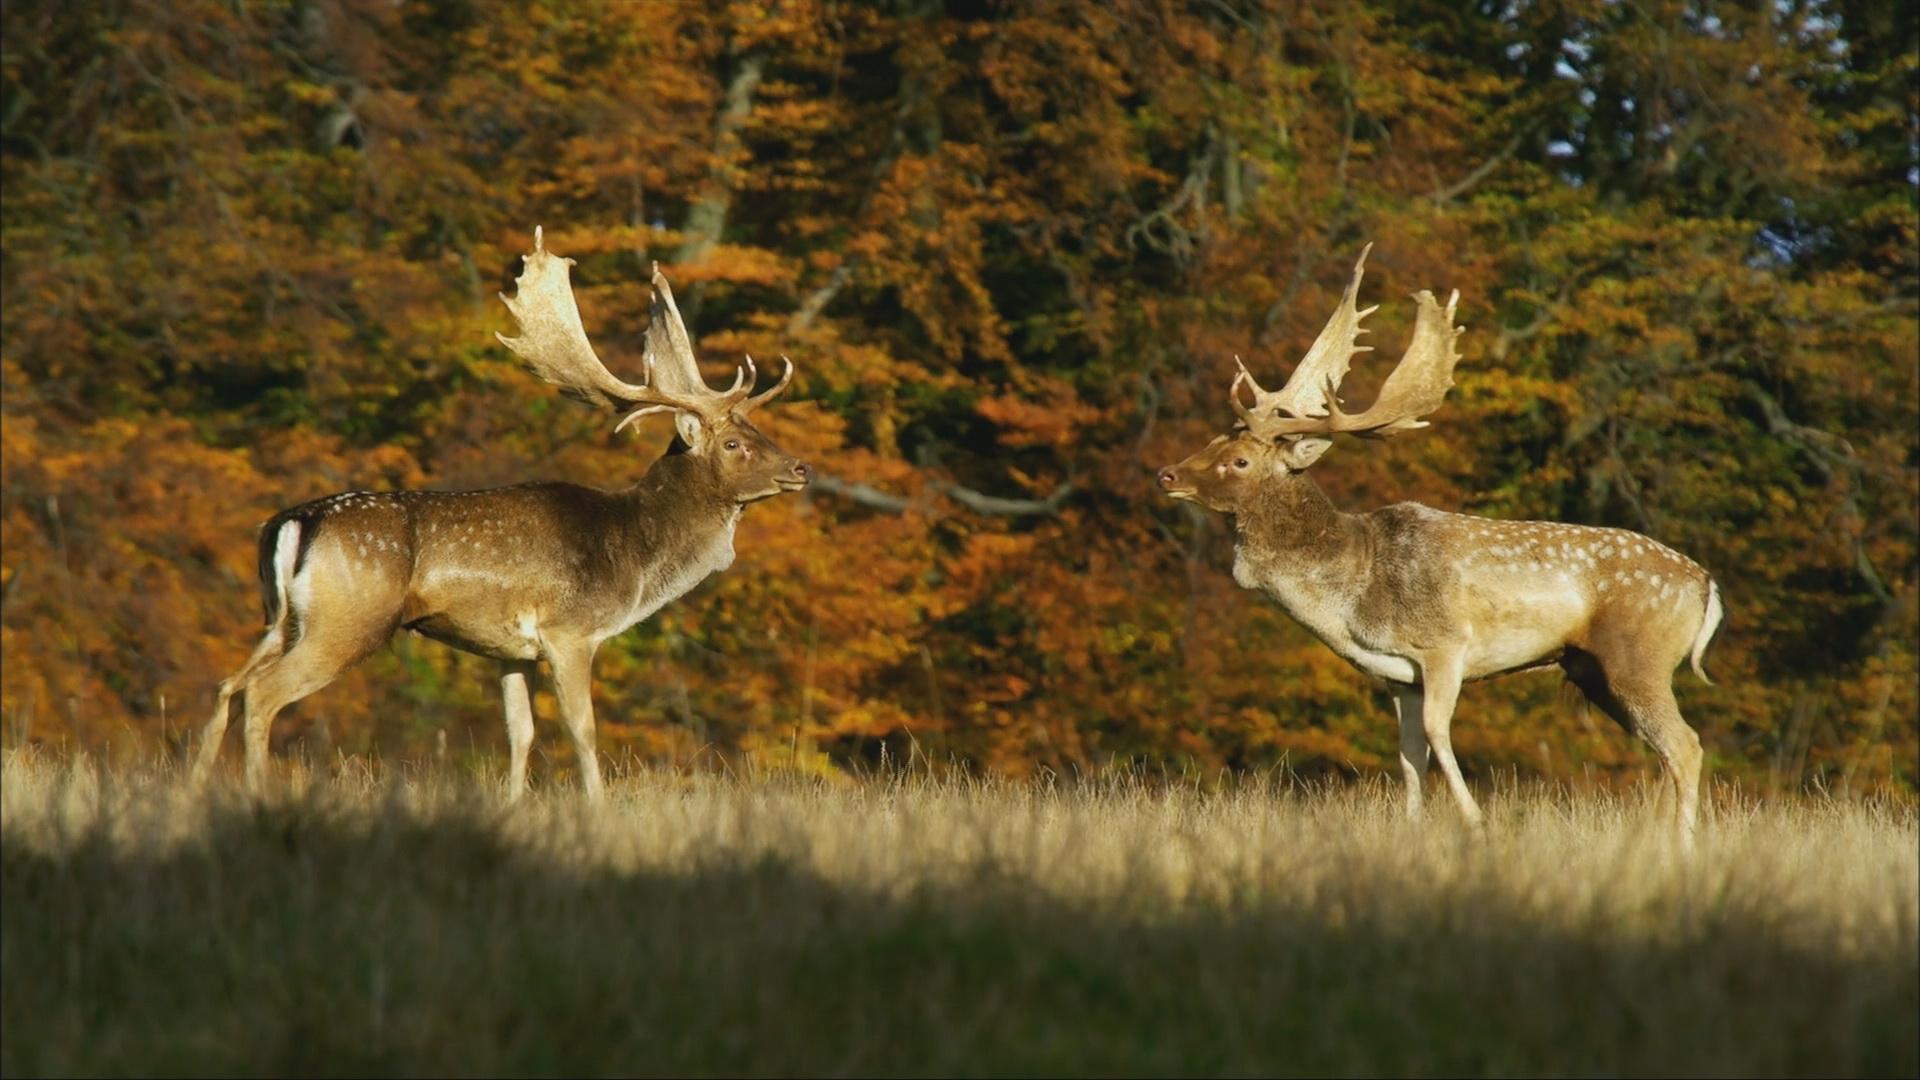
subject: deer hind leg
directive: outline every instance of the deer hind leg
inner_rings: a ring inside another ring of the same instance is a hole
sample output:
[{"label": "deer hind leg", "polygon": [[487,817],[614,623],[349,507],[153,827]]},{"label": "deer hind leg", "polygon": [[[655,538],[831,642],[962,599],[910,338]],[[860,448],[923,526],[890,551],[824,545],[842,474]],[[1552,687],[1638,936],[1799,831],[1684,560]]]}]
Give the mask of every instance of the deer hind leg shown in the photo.
[{"label": "deer hind leg", "polygon": [[1395,687],[1394,705],[1399,724],[1399,756],[1405,791],[1406,813],[1409,820],[1418,821],[1422,816],[1422,785],[1429,758],[1429,744],[1423,724],[1423,689],[1419,687]]},{"label": "deer hind leg", "polygon": [[594,734],[594,720],[591,696],[591,667],[594,650],[592,645],[557,646],[549,643],[546,655],[552,669],[553,681],[560,712],[575,748],[583,791],[590,802],[598,802],[602,795],[602,785]]},{"label": "deer hind leg", "polygon": [[1450,725],[1461,684],[1463,658],[1457,655],[1434,658],[1422,664],[1423,687],[1420,712],[1423,730],[1463,817],[1470,826],[1479,827],[1483,822],[1483,815],[1465,781],[1451,747]]},{"label": "deer hind leg", "polygon": [[284,622],[269,629],[247,661],[236,673],[219,684],[216,703],[212,715],[202,730],[190,775],[190,782],[198,787],[206,782],[218,757],[230,721],[231,701],[237,695],[245,695],[251,681],[263,665],[279,658],[284,643]]},{"label": "deer hind leg", "polygon": [[248,789],[256,794],[263,789],[267,777],[269,756],[269,738],[273,721],[283,709],[329,684],[366,654],[326,648],[326,643],[304,636],[294,647],[264,666],[252,679],[244,699],[245,776]]},{"label": "deer hind leg", "polygon": [[529,682],[536,666],[530,662],[510,661],[503,668],[501,685],[510,753],[510,765],[508,779],[508,800],[517,801],[525,791],[528,758],[534,734],[533,720],[529,692]]},{"label": "deer hind leg", "polygon": [[1683,847],[1690,849],[1693,843],[1703,753],[1698,736],[1682,717],[1668,675],[1645,672],[1631,657],[1602,662],[1590,654],[1570,652],[1563,665],[1569,677],[1593,703],[1627,731],[1644,739],[1661,759],[1662,777],[1658,800],[1664,812],[1671,812]]},{"label": "deer hind leg", "polygon": [[360,603],[353,605],[317,599],[296,613],[303,631],[291,646],[262,665],[249,681],[244,703],[244,732],[247,786],[254,792],[260,791],[266,779],[269,753],[269,737],[273,721],[283,709],[326,686],[378,648],[389,638],[395,625],[391,613],[398,605],[386,605],[377,591],[378,582],[360,582],[353,595]]},{"label": "deer hind leg", "polygon": [[1691,850],[1695,835],[1700,775],[1704,756],[1698,735],[1684,720],[1669,684],[1663,680],[1623,689],[1619,694],[1639,733],[1652,747],[1661,760],[1666,786],[1673,795],[1674,826],[1684,849]]}]

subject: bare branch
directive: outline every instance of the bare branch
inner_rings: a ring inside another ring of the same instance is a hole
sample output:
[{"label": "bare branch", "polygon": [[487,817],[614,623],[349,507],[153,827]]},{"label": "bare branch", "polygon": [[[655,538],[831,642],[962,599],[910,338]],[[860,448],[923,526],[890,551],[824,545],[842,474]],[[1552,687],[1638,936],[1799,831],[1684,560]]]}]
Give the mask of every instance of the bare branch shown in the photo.
[{"label": "bare branch", "polygon": [[990,516],[1053,516],[1076,489],[1071,483],[1063,483],[1044,499],[1014,499],[988,495],[957,485],[942,485],[943,492],[949,497],[979,514]]},{"label": "bare branch", "polygon": [[851,278],[852,271],[858,260],[857,256],[844,261],[835,268],[824,285],[810,293],[789,318],[785,331],[790,339],[805,332],[819,315]]},{"label": "bare branch", "polygon": [[[1043,499],[1010,498],[986,494],[964,486],[950,483],[935,483],[935,490],[977,514],[998,517],[1053,516],[1078,489],[1071,483],[1064,483]],[[904,513],[925,502],[887,493],[863,483],[845,481],[816,472],[811,482],[813,488],[844,498],[863,506],[889,513]]]},{"label": "bare branch", "polygon": [[902,497],[888,494],[863,483],[850,483],[816,471],[811,479],[810,488],[845,498],[860,505],[890,513],[903,513],[914,505],[913,501]]},{"label": "bare branch", "polygon": [[1513,157],[1533,131],[1536,125],[1528,125],[1519,131],[1501,148],[1455,183],[1431,192],[1427,198],[1437,205],[1442,205],[1467,192],[1483,180],[1502,164]]},{"label": "bare branch", "polygon": [[[1832,433],[1792,421],[1778,400],[1758,385],[1749,382],[1745,384],[1749,395],[1760,407],[1766,418],[1770,434],[1789,442],[1802,451],[1822,476],[1830,480],[1839,476],[1846,489],[1842,507],[1847,516],[1857,521],[1861,519],[1860,497],[1863,486],[1862,463],[1847,439]],[[1855,528],[1850,538],[1855,571],[1874,597],[1884,605],[1890,605],[1895,598],[1866,550],[1863,534]]]},{"label": "bare branch", "polygon": [[[1125,238],[1129,248],[1137,250],[1141,244],[1183,263],[1190,258],[1196,246],[1207,239],[1209,232],[1206,209],[1206,198],[1211,174],[1221,151],[1219,132],[1209,123],[1206,142],[1196,157],[1190,160],[1188,173],[1172,197],[1162,205],[1144,215],[1126,229]],[[1190,230],[1175,218],[1186,212],[1190,206],[1198,221]]]}]

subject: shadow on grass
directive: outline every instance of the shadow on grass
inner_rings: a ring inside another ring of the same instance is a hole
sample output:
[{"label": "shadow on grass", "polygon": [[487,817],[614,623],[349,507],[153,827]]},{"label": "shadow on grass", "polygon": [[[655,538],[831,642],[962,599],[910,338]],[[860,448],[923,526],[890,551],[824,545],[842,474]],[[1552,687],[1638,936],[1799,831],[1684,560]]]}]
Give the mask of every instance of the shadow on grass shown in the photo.
[{"label": "shadow on grass", "polygon": [[1732,905],[1661,944],[1548,931],[1502,908],[1494,895],[1452,893],[1429,904],[1360,879],[1308,905],[1267,897],[1155,910],[1058,901],[984,863],[964,879],[888,894],[836,885],[784,861],[718,858],[674,872],[612,871],[501,839],[499,811],[343,815],[297,801],[268,807],[217,806],[194,841],[165,853],[131,851],[99,834],[81,836],[56,858],[11,840],[0,849],[0,1071],[9,1076],[61,1074],[1354,1074],[1913,1074],[1918,1070],[1915,971],[1898,958],[1850,967],[1770,941]]}]

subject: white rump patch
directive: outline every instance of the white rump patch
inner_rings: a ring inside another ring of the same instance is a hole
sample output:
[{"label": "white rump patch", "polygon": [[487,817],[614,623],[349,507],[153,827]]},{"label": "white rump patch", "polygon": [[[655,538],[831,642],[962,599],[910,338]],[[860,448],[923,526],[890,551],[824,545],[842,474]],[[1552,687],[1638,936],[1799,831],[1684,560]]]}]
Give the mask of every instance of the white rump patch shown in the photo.
[{"label": "white rump patch", "polygon": [[290,579],[287,591],[289,609],[304,619],[311,606],[312,600],[312,581],[317,558],[310,558],[305,566]]},{"label": "white rump patch", "polygon": [[281,618],[276,620],[276,627],[282,622],[292,602],[291,595],[294,566],[297,556],[303,528],[297,520],[291,520],[282,524],[275,538],[275,551],[273,559],[274,582]]}]

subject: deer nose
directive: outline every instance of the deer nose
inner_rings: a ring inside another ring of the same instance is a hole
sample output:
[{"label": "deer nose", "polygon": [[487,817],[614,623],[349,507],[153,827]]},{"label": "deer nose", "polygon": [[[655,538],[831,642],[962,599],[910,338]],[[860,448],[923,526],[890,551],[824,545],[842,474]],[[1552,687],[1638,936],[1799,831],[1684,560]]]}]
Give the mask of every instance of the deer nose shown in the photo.
[{"label": "deer nose", "polygon": [[811,470],[809,465],[804,462],[796,462],[792,470],[795,476],[804,481],[809,480],[811,475]]},{"label": "deer nose", "polygon": [[1158,478],[1160,486],[1164,489],[1170,488],[1177,482],[1177,475],[1174,468],[1168,467],[1160,472]]}]

